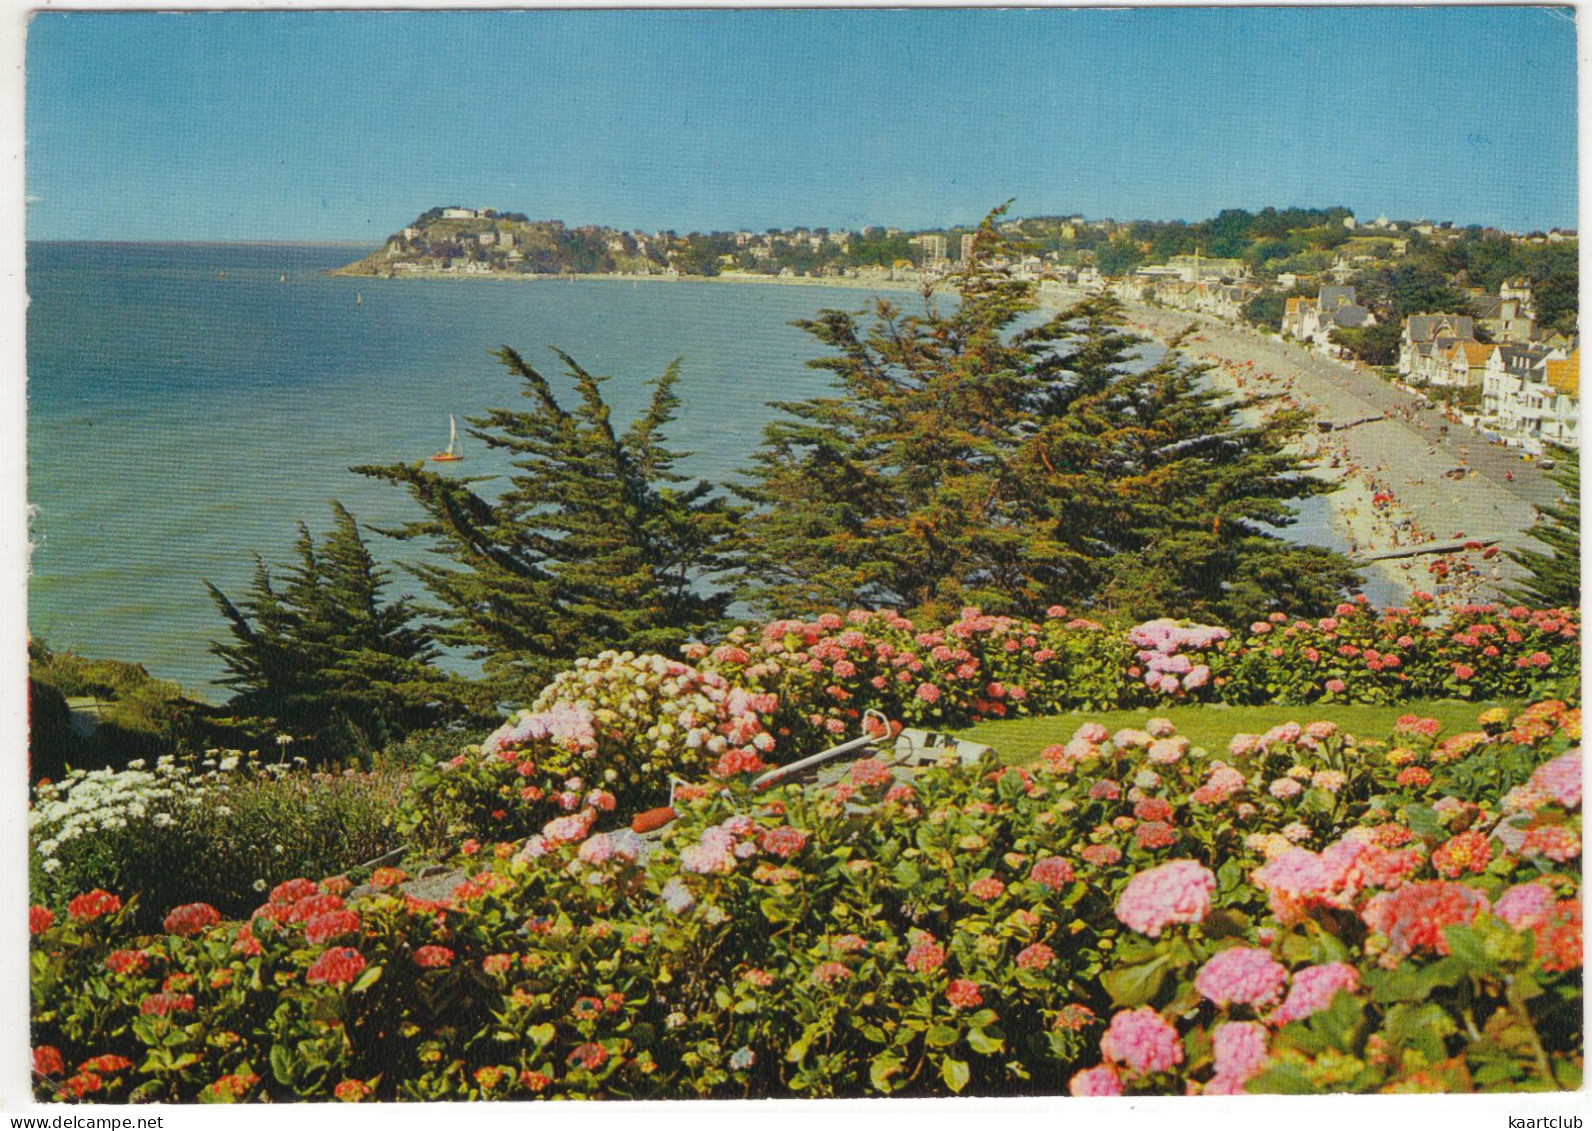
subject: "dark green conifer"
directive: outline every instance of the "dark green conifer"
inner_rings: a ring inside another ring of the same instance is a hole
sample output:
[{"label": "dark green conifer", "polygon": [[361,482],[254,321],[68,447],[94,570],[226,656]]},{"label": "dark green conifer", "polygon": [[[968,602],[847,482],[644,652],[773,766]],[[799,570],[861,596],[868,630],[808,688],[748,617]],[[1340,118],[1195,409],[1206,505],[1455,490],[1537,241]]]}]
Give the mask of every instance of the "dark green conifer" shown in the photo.
[{"label": "dark green conifer", "polygon": [[293,562],[280,570],[280,582],[259,558],[247,596],[236,604],[211,582],[206,584],[231,633],[231,642],[211,644],[229,673],[220,681],[237,692],[228,707],[243,717],[265,721],[296,736],[314,736],[322,753],[344,754],[386,743],[458,712],[462,686],[432,665],[438,653],[415,622],[415,611],[408,600],[382,601],[388,573],[374,561],[353,516],[335,500],[333,527],[319,544],[301,523]]},{"label": "dark green conifer", "polygon": [[835,352],[810,364],[834,374],[836,394],[779,406],[784,416],[769,426],[743,493],[760,508],[750,524],[745,579],[748,596],[768,612],[783,615],[856,603],[944,616],[966,603],[1032,615],[1052,604],[1090,605],[1143,615],[1246,617],[1268,608],[1309,613],[1340,599],[1355,573],[1338,554],[1285,544],[1271,528],[1292,521],[1290,501],[1326,490],[1285,447],[1305,426],[1299,413],[1279,412],[1255,421],[1260,401],[1223,399],[1174,351],[1150,366],[1114,299],[1095,297],[1021,330],[1018,323],[1035,309],[1033,288],[992,263],[1001,251],[996,211],[980,227],[970,262],[956,280],[959,303],[943,313],[925,293],[922,313],[908,315],[881,301],[870,318],[831,310],[802,326]]},{"label": "dark green conifer", "polygon": [[1527,549],[1509,551],[1507,556],[1527,570],[1529,577],[1505,593],[1510,600],[1538,608],[1579,608],[1581,591],[1580,580],[1579,456],[1577,450],[1554,446],[1548,450],[1557,465],[1548,476],[1563,492],[1557,504],[1538,508],[1539,519],[1526,533],[1547,548],[1547,552]]},{"label": "dark green conifer", "polygon": [[681,454],[665,448],[662,435],[677,407],[677,363],[653,384],[649,407],[625,432],[616,432],[600,388],[602,381],[557,350],[577,391],[573,408],[561,406],[548,380],[514,351],[504,347],[497,356],[524,384],[527,410],[495,409],[471,421],[473,437],[514,457],[506,489],[489,497],[477,488],[488,479],[444,476],[418,463],[354,469],[407,488],[425,516],[387,534],[422,544],[438,559],[409,567],[434,598],[438,642],[462,648],[482,661],[492,693],[504,701],[523,702],[570,659],[608,649],[669,650],[719,624],[731,597],[710,587],[736,532],[740,511],[705,481],[686,485],[672,467]]}]

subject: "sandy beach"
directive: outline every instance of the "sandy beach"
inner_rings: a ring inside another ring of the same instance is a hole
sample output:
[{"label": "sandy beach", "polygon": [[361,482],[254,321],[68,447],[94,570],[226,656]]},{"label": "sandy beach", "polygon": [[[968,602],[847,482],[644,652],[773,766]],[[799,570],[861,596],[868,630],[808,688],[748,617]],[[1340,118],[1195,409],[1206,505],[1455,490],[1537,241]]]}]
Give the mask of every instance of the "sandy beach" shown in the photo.
[{"label": "sandy beach", "polygon": [[[1315,474],[1340,486],[1328,499],[1336,527],[1347,537],[1357,560],[1416,551],[1416,555],[1370,561],[1403,591],[1427,590],[1447,604],[1490,599],[1520,572],[1502,551],[1535,544],[1524,533],[1535,519],[1534,504],[1552,503],[1558,491],[1535,463],[1527,462],[1374,373],[1279,340],[1191,314],[1131,304],[1127,307],[1136,329],[1160,341],[1193,324],[1198,328],[1183,345],[1188,357],[1212,365],[1211,378],[1235,393],[1274,396],[1279,407],[1303,407],[1332,430],[1314,432],[1301,439],[1299,451],[1315,462]],[[1458,543],[1482,543],[1486,548],[1457,553],[1419,552],[1423,546],[1448,547]]]}]

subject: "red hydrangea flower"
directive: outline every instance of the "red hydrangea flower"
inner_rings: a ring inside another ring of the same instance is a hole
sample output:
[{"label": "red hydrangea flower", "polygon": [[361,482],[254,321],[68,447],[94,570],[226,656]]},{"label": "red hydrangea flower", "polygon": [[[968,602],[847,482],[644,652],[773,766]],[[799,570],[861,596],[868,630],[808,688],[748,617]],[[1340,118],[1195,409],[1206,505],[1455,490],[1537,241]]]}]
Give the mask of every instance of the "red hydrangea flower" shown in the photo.
[{"label": "red hydrangea flower", "polygon": [[61,1099],[66,1097],[81,1098],[87,1094],[100,1091],[103,1086],[102,1078],[94,1072],[76,1074],[62,1082],[60,1090],[55,1097]]},{"label": "red hydrangea flower", "polygon": [[787,825],[783,825],[770,829],[763,830],[759,835],[759,844],[764,851],[782,858],[789,858],[802,850],[807,842],[807,836],[803,831]]},{"label": "red hydrangea flower", "polygon": [[310,880],[301,877],[286,881],[273,888],[270,894],[270,902],[292,904],[319,892],[319,886]]},{"label": "red hydrangea flower", "polygon": [[946,991],[946,999],[953,1008],[960,1010],[974,1009],[983,1004],[983,1000],[978,982],[965,979],[955,979],[949,985]]},{"label": "red hydrangea flower", "polygon": [[120,898],[101,889],[94,890],[74,897],[68,904],[68,914],[71,919],[82,922],[89,921],[120,910],[123,905]]},{"label": "red hydrangea flower", "polygon": [[1139,800],[1134,806],[1133,815],[1141,821],[1155,821],[1166,822],[1171,820],[1174,812],[1173,807],[1164,798],[1150,797]]},{"label": "red hydrangea flower", "polygon": [[454,958],[454,951],[446,947],[433,945],[419,947],[414,953],[414,960],[417,965],[426,968],[442,968],[451,965]]},{"label": "red hydrangea flower", "polygon": [[1422,788],[1430,784],[1432,780],[1431,772],[1420,766],[1409,766],[1400,772],[1396,779],[1396,783],[1401,786]]},{"label": "red hydrangea flower", "polygon": [[1055,1022],[1054,1027],[1076,1032],[1081,1031],[1095,1022],[1097,1018],[1093,1010],[1084,1005],[1076,1003],[1069,1003],[1060,1010]]},{"label": "red hydrangea flower", "polygon": [[234,952],[249,956],[261,955],[263,948],[252,932],[252,920],[239,929],[232,948]]},{"label": "red hydrangea flower", "polygon": [[106,967],[116,974],[135,975],[142,972],[149,964],[149,955],[141,950],[118,949],[111,952],[107,957],[105,963]]},{"label": "red hydrangea flower", "polygon": [[55,920],[54,914],[46,907],[37,905],[29,907],[28,922],[30,935],[38,935],[50,929]]},{"label": "red hydrangea flower", "polygon": [[1581,967],[1583,950],[1582,907],[1579,899],[1566,899],[1558,902],[1548,922],[1535,930],[1537,956],[1546,971],[1567,971]]},{"label": "red hydrangea flower", "polygon": [[1032,944],[1017,954],[1015,961],[1017,966],[1024,969],[1042,970],[1048,967],[1055,958],[1055,953],[1049,946],[1042,942]]},{"label": "red hydrangea flower", "polygon": [[1456,882],[1439,881],[1406,885],[1396,891],[1382,893],[1368,902],[1360,914],[1368,926],[1388,939],[1388,959],[1395,963],[1404,956],[1419,950],[1445,955],[1450,952],[1442,928],[1453,925],[1468,925],[1490,908],[1486,896],[1478,890]]},{"label": "red hydrangea flower", "polygon": [[354,1079],[344,1079],[334,1088],[333,1095],[339,1102],[360,1102],[371,1093],[372,1089],[362,1081]]},{"label": "red hydrangea flower", "polygon": [[58,1076],[64,1073],[65,1065],[61,1053],[54,1046],[42,1045],[33,1049],[33,1070],[35,1074],[46,1076]]},{"label": "red hydrangea flower", "polygon": [[1484,871],[1493,856],[1489,839],[1479,831],[1469,830],[1453,837],[1432,853],[1431,862],[1434,869],[1448,878],[1456,878],[1466,871],[1477,873]]},{"label": "red hydrangea flower", "polygon": [[907,951],[904,962],[908,969],[920,974],[932,973],[942,967],[945,957],[945,949],[932,940],[926,940],[917,943]]},{"label": "red hydrangea flower", "polygon": [[195,997],[190,994],[178,994],[162,992],[148,996],[140,1003],[140,1012],[147,1015],[151,1014],[164,1017],[174,1012],[191,1012],[195,1007]]},{"label": "red hydrangea flower", "polygon": [[111,1075],[131,1067],[134,1061],[116,1054],[106,1053],[84,1061],[78,1068],[78,1072],[93,1072],[103,1075]]},{"label": "red hydrangea flower", "polygon": [[756,750],[751,749],[733,748],[724,752],[716,762],[711,772],[714,777],[726,779],[745,774],[759,773],[768,768]]},{"label": "red hydrangea flower", "polygon": [[987,901],[998,898],[1005,891],[1005,885],[997,877],[984,877],[972,882],[967,890],[976,898]]},{"label": "red hydrangea flower", "polygon": [[167,933],[181,937],[193,937],[208,927],[219,923],[221,919],[219,912],[212,906],[203,902],[183,905],[174,909],[166,916],[163,925]]},{"label": "red hydrangea flower", "polygon": [[1175,843],[1179,837],[1176,831],[1171,825],[1161,821],[1150,821],[1140,824],[1134,831],[1135,840],[1142,848],[1151,849],[1166,847]]},{"label": "red hydrangea flower", "polygon": [[342,935],[351,934],[359,930],[361,923],[359,915],[352,911],[344,909],[326,912],[309,919],[305,924],[304,935],[305,941],[313,945],[320,945]]},{"label": "red hydrangea flower", "polygon": [[330,894],[317,894],[299,900],[293,906],[288,918],[289,922],[306,922],[310,919],[325,913],[343,909],[344,903],[340,897]]},{"label": "red hydrangea flower", "polygon": [[890,767],[875,759],[862,759],[853,764],[848,772],[851,782],[859,788],[882,785],[893,780],[894,775]]},{"label": "red hydrangea flower", "polygon": [[1029,878],[1039,885],[1051,890],[1057,890],[1074,880],[1075,874],[1070,862],[1061,857],[1052,856],[1039,859],[1031,868]]},{"label": "red hydrangea flower", "polygon": [[1080,852],[1081,858],[1087,863],[1097,867],[1105,867],[1121,861],[1121,851],[1113,845],[1107,844],[1094,844],[1085,847]]},{"label": "red hydrangea flower", "polygon": [[366,968],[366,960],[360,952],[350,947],[335,947],[324,952],[312,963],[305,975],[306,982],[333,985],[339,985],[351,982]]},{"label": "red hydrangea flower", "polygon": [[813,982],[822,986],[828,986],[838,981],[849,980],[852,976],[852,971],[843,964],[836,962],[828,962],[820,964],[813,969],[811,976]]}]

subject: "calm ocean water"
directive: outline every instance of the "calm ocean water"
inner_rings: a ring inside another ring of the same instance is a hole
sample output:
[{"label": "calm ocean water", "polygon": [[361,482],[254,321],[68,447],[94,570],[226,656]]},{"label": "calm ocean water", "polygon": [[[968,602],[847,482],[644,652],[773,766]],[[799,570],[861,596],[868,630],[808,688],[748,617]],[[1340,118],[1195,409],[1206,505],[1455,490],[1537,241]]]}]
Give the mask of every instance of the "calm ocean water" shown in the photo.
[{"label": "calm ocean water", "polygon": [[[350,465],[420,459],[446,444],[449,412],[463,418],[512,403],[520,387],[487,352],[507,343],[554,377],[559,361],[544,348],[556,344],[593,372],[613,375],[604,390],[621,421],[645,404],[645,383],[682,357],[681,406],[670,445],[694,453],[682,463],[687,474],[723,480],[745,466],[774,400],[799,399],[826,389],[826,377],[804,365],[821,347],[789,322],[830,306],[856,310],[869,302],[866,292],[829,288],[587,280],[574,283],[333,278],[322,273],[365,252],[348,246],[31,244],[28,250],[29,497],[35,507],[29,625],[54,647],[137,662],[214,700],[223,697],[207,643],[225,632],[202,582],[242,597],[258,552],[268,563],[286,560],[301,518],[318,534],[328,523],[327,499],[340,499],[365,525],[395,524],[415,515],[404,492],[347,472]],[[507,472],[506,460],[466,438],[459,476]],[[1294,536],[1337,546],[1320,500],[1310,500]],[[376,553],[393,561],[393,544],[373,536]],[[413,582],[395,571],[393,591],[413,590]]]}]

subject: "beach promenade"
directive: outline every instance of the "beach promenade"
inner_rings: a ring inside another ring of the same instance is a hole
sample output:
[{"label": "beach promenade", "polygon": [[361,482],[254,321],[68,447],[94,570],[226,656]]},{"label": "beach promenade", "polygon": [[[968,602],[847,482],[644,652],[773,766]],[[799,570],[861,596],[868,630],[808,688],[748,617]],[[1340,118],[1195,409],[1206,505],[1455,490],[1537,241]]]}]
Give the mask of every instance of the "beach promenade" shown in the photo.
[{"label": "beach promenade", "polygon": [[1329,499],[1336,527],[1346,536],[1355,558],[1470,542],[1497,543],[1498,552],[1434,553],[1376,561],[1370,564],[1406,590],[1426,590],[1453,601],[1490,599],[1520,572],[1501,550],[1537,545],[1524,535],[1535,519],[1534,506],[1553,503],[1559,491],[1535,462],[1529,462],[1373,373],[1278,340],[1189,313],[1128,304],[1136,329],[1161,341],[1193,323],[1197,330],[1183,343],[1186,356],[1213,365],[1212,376],[1234,392],[1277,396],[1279,405],[1304,407],[1332,431],[1312,431],[1301,440],[1300,451],[1317,462],[1316,473],[1341,485]]}]

